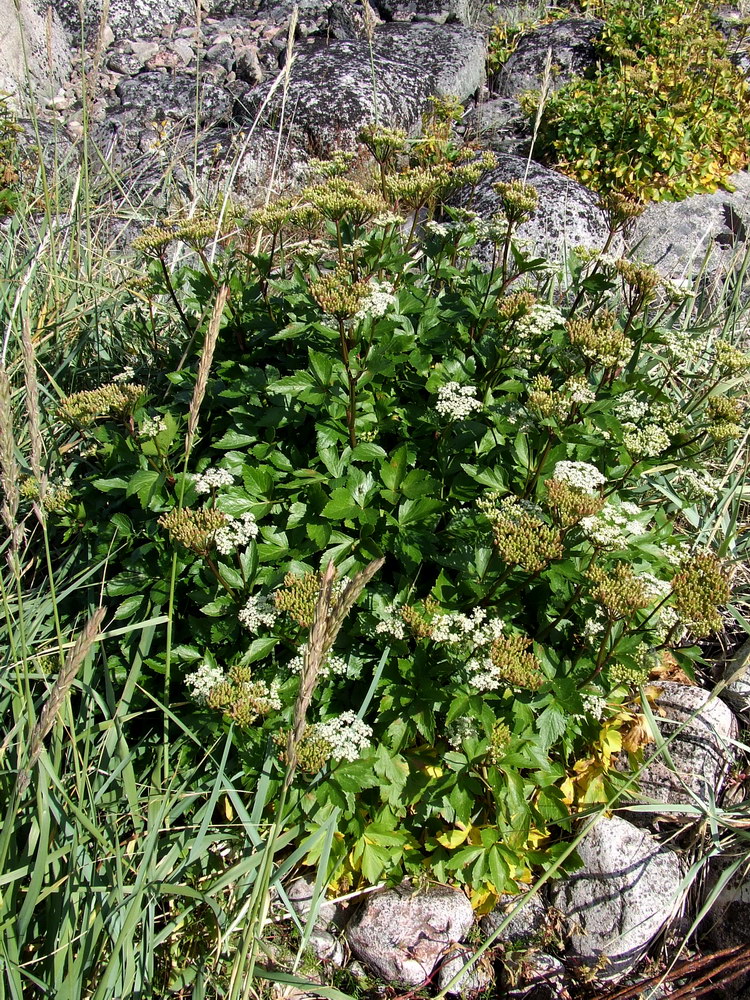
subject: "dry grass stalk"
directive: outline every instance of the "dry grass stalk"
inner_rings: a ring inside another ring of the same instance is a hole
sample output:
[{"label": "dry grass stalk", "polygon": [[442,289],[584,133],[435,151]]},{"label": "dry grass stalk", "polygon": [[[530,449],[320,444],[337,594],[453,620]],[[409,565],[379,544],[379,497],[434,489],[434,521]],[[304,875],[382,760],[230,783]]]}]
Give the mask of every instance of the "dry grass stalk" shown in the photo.
[{"label": "dry grass stalk", "polygon": [[33,475],[40,483],[40,496],[43,490],[42,475],[42,464],[43,444],[39,403],[39,390],[37,376],[35,349],[33,343],[28,315],[24,313],[22,320],[22,344],[26,398],[25,402],[30,436],[30,464]]},{"label": "dry grass stalk", "polygon": [[296,764],[296,748],[305,730],[307,713],[325,657],[335,641],[347,615],[366,586],[383,564],[385,559],[381,558],[371,562],[348,582],[336,600],[332,601],[336,569],[330,561],[323,572],[313,622],[311,626],[301,675],[300,688],[295,705],[293,724],[288,737],[286,758],[287,768],[285,788],[291,784]]},{"label": "dry grass stalk", "polygon": [[17,788],[20,795],[29,784],[31,771],[36,763],[43,748],[44,740],[52,728],[59,711],[78,672],[99,635],[105,611],[104,607],[99,607],[89,619],[85,627],[66,657],[65,662],[47,699],[32,732],[29,744],[28,760],[25,769],[19,772],[17,780]]},{"label": "dry grass stalk", "polygon": [[199,364],[197,377],[189,412],[188,423],[185,446],[186,457],[191,453],[197,429],[200,410],[204,398],[223,313],[229,294],[228,286],[222,286],[219,290],[209,324]]},{"label": "dry grass stalk", "polygon": [[0,484],[3,494],[0,514],[10,537],[11,543],[9,557],[12,561],[20,546],[23,532],[21,527],[17,522],[17,515],[20,497],[19,488],[20,477],[15,452],[15,440],[14,436],[11,387],[6,368],[3,365],[0,369]]},{"label": "dry grass stalk", "polygon": [[550,93],[551,85],[552,48],[550,46],[547,51],[541,84],[539,103],[537,107],[533,130],[532,138],[524,174],[523,182],[526,183],[531,163],[533,151],[535,146],[545,106]]}]

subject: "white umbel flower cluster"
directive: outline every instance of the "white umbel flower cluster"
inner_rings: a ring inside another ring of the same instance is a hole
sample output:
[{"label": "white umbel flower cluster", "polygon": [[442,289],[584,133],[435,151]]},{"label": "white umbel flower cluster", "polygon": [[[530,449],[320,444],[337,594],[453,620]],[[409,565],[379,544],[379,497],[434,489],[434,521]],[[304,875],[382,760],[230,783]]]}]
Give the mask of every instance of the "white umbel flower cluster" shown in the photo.
[{"label": "white umbel flower cluster", "polygon": [[478,691],[491,691],[499,689],[505,686],[505,682],[498,668],[488,655],[480,658],[474,657],[467,662],[466,669],[469,684]]},{"label": "white umbel flower cluster", "polygon": [[239,520],[226,514],[226,524],[216,530],[214,536],[215,545],[219,553],[227,555],[245,546],[258,535],[258,527],[254,515],[246,512]]},{"label": "white umbel flower cluster", "polygon": [[461,420],[466,418],[474,411],[481,410],[483,406],[482,402],[476,398],[477,389],[473,385],[461,386],[458,382],[452,381],[438,388],[438,400],[436,404],[436,410],[442,416],[455,420]]},{"label": "white umbel flower cluster", "polygon": [[233,484],[235,477],[227,470],[213,467],[209,467],[201,474],[196,474],[194,478],[195,489],[198,494],[207,494],[220,487]]},{"label": "white umbel flower cluster", "polygon": [[378,622],[375,628],[375,634],[384,635],[388,635],[394,638],[402,640],[406,638],[407,631],[405,623],[398,613],[398,609],[392,604],[387,610],[384,618]]},{"label": "white umbel flower cluster", "polygon": [[190,697],[199,704],[205,704],[212,689],[225,680],[225,673],[219,666],[203,661],[193,673],[186,675],[185,682]]},{"label": "white umbel flower cluster", "polygon": [[331,746],[331,755],[334,759],[347,761],[351,762],[358,759],[369,746],[372,735],[371,727],[358,718],[354,712],[348,711],[335,718],[323,723],[318,723],[315,727],[315,735],[325,740]]},{"label": "white umbel flower cluster", "polygon": [[607,706],[607,702],[605,698],[599,695],[593,694],[581,694],[581,700],[585,714],[597,721],[601,721]]},{"label": "white umbel flower cluster", "polygon": [[585,517],[580,521],[580,526],[590,540],[599,546],[609,549],[621,549],[627,547],[632,537],[645,534],[647,529],[637,518],[642,512],[638,506],[629,502],[618,503],[607,502],[598,514]]},{"label": "white umbel flower cluster", "polygon": [[[342,657],[334,655],[330,655],[326,657],[320,669],[319,676],[324,679],[334,676],[341,676],[346,675],[348,668],[348,662]],[[292,673],[301,674],[304,664],[304,659],[307,648],[307,644],[303,644],[300,648],[300,652],[288,664],[288,668]]]},{"label": "white umbel flower cluster", "polygon": [[588,463],[579,461],[558,461],[555,466],[553,474],[554,479],[568,484],[589,494],[593,495],[597,493],[599,488],[607,482],[606,477],[599,472],[596,467]]},{"label": "white umbel flower cluster", "polygon": [[157,416],[153,417],[147,417],[143,422],[140,429],[139,437],[145,440],[154,438],[167,429],[166,420],[162,417]]},{"label": "white umbel flower cluster", "polygon": [[367,317],[378,318],[386,314],[397,301],[396,297],[393,293],[393,285],[386,282],[381,282],[374,279],[369,282],[369,294],[363,301],[354,318],[361,321]]},{"label": "white umbel flower cluster", "polygon": [[537,303],[532,308],[530,312],[516,321],[515,326],[515,333],[524,338],[534,338],[542,336],[548,333],[556,326],[564,326],[565,318],[559,310],[549,305]]},{"label": "white umbel flower cluster", "polygon": [[474,647],[483,647],[489,645],[503,633],[504,627],[504,622],[498,618],[487,619],[487,612],[482,608],[477,608],[469,615],[461,613],[445,613],[437,615],[432,619],[432,629],[431,640],[449,645],[468,642]]},{"label": "white umbel flower cluster", "polygon": [[278,612],[267,596],[256,595],[249,598],[238,614],[238,618],[241,624],[254,634],[258,632],[262,626],[273,626],[278,616]]}]

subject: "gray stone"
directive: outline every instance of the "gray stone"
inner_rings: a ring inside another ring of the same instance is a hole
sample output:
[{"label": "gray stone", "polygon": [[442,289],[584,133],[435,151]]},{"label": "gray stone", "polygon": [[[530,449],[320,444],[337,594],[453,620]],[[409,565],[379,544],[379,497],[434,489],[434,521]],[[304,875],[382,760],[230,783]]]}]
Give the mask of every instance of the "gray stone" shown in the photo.
[{"label": "gray stone", "polygon": [[726,664],[723,673],[723,679],[727,685],[722,695],[736,711],[746,715],[750,714],[750,641],[748,641],[736,652]]},{"label": "gray stone", "polygon": [[[286,890],[287,896],[291,905],[303,923],[306,921],[311,910],[314,891],[314,883],[303,877],[299,877],[290,884]],[[326,929],[331,922],[336,922],[340,909],[336,903],[323,898],[319,907],[315,924],[316,928]]]},{"label": "gray stone", "polygon": [[264,77],[264,73],[259,61],[257,45],[245,45],[238,48],[235,53],[235,71],[238,79],[253,84],[261,83]]},{"label": "gray stone", "polygon": [[496,88],[497,95],[503,97],[515,97],[527,91],[541,90],[548,54],[551,49],[551,67],[550,88],[557,89],[569,81],[573,76],[582,75],[596,62],[596,52],[593,42],[601,32],[603,22],[594,18],[572,18],[543,25],[524,35],[499,73]]},{"label": "gray stone", "polygon": [[[109,0],[107,21],[115,40],[153,35],[164,25],[194,22],[196,15],[195,0]],[[77,40],[81,34],[81,21],[79,0],[56,0],[55,9],[72,39]],[[88,44],[94,44],[99,30],[105,5],[104,0],[85,0],[83,22],[84,36]]]},{"label": "gray stone", "polygon": [[394,21],[413,22],[424,21],[439,24],[455,21],[465,24],[471,24],[471,10],[469,0],[378,0],[375,5],[386,21]]},{"label": "gray stone", "polygon": [[512,916],[497,938],[497,942],[528,943],[539,937],[547,925],[546,906],[538,893],[532,896],[504,894],[495,909],[480,919],[480,928],[485,937],[492,935],[512,911]]},{"label": "gray stone", "polygon": [[[666,681],[651,684],[661,694],[651,707],[661,734],[666,741],[683,725],[667,748],[675,769],[659,756],[640,773],[638,781],[639,798],[648,802],[695,805],[696,800],[707,804],[719,800],[725,780],[735,756],[730,743],[738,734],[737,722],[729,707],[702,688]],[[653,743],[644,748],[648,757],[655,749]],[[679,819],[679,813],[663,812],[669,818]]]},{"label": "gray stone", "polygon": [[438,975],[438,988],[446,991],[448,995],[471,996],[488,988],[494,982],[494,975],[491,963],[485,955],[479,958],[451,987],[447,988],[452,979],[460,973],[463,967],[474,955],[474,950],[466,947],[454,946],[440,964]]},{"label": "gray stone", "polygon": [[628,240],[629,248],[637,258],[656,267],[663,276],[672,279],[694,276],[700,272],[706,259],[707,270],[720,276],[730,272],[741,260],[747,248],[750,229],[750,172],[741,170],[730,178],[734,191],[720,189],[713,193],[695,194],[679,202],[651,202],[636,221]]},{"label": "gray stone", "polygon": [[[706,899],[716,888],[722,876],[725,882],[700,925],[699,932],[701,941],[713,950],[719,950],[747,946],[750,942],[750,876],[747,853],[743,848],[743,840],[735,843],[735,853],[711,858],[708,863],[708,874],[703,894]],[[745,961],[744,974],[730,983],[722,984],[722,1000],[746,1000],[750,994],[750,968]],[[740,859],[741,866],[727,879],[727,869]]]},{"label": "gray stone", "polygon": [[317,928],[310,934],[309,945],[317,957],[322,961],[328,962],[342,968],[346,963],[346,950],[341,940],[327,931]]},{"label": "gray stone", "polygon": [[26,95],[34,102],[48,100],[54,96],[71,73],[71,52],[64,28],[53,6],[43,0],[20,0],[17,6],[16,0],[0,0],[0,90],[11,95],[10,104],[17,110],[24,110]]},{"label": "gray stone", "polygon": [[656,935],[675,911],[680,901],[681,866],[675,853],[659,844],[651,834],[616,816],[609,818],[602,816],[577,847],[583,864],[583,871],[566,878],[552,889],[552,903],[563,915],[569,931],[569,949],[579,963],[595,967],[602,956],[609,960],[598,976],[603,979],[616,978],[633,967]]},{"label": "gray stone", "polygon": [[[564,261],[569,251],[577,245],[600,248],[605,244],[609,231],[609,226],[596,194],[570,178],[532,161],[528,166],[525,158],[500,152],[497,168],[485,174],[468,202],[465,195],[459,195],[457,202],[474,210],[483,218],[488,220],[500,210],[500,198],[493,189],[494,184],[523,178],[538,190],[539,204],[536,215],[516,229],[516,241],[527,248],[534,257],[543,256],[557,266]],[[487,241],[475,248],[477,257],[488,265],[492,258],[492,247]],[[611,246],[611,252],[618,253],[618,246]]]},{"label": "gray stone", "polygon": [[195,57],[195,52],[193,47],[186,39],[175,39],[171,45],[172,49],[179,57],[185,66],[187,66],[192,62]]},{"label": "gray stone", "polygon": [[217,63],[229,70],[233,68],[235,60],[235,52],[233,46],[228,42],[223,42],[215,43],[206,50],[205,57],[206,61]]},{"label": "gray stone", "polygon": [[570,995],[565,989],[566,971],[563,962],[557,957],[541,952],[522,952],[517,960],[513,954],[506,955],[504,962],[514,973],[514,981],[520,981],[517,987],[509,989],[505,995],[506,1000],[559,1000]]},{"label": "gray stone", "polygon": [[130,44],[130,50],[140,61],[143,65],[155,56],[159,52],[160,46],[158,42],[145,40],[133,40]]},{"label": "gray stone", "polygon": [[495,98],[484,103],[479,103],[466,118],[465,127],[467,138],[476,137],[484,148],[499,152],[505,152],[517,155],[527,155],[531,145],[532,135],[532,127],[527,115],[523,112],[518,101],[513,98]]},{"label": "gray stone", "polygon": [[[183,120],[194,119],[196,111],[196,89],[195,78],[191,73],[169,76],[151,70],[121,81],[115,89],[125,109],[131,108],[137,110],[142,121]],[[198,103],[199,124],[215,123],[230,118],[233,98],[222,89],[210,83],[202,83]]]},{"label": "gray stone", "polygon": [[[299,57],[292,68],[285,118],[291,138],[296,144],[318,156],[325,155],[337,148],[356,148],[358,133],[365,124],[374,120],[377,105],[380,120],[412,130],[418,126],[429,96],[455,94],[463,101],[479,88],[484,74],[484,40],[477,32],[458,26],[392,24],[376,29],[372,46],[373,72],[369,43],[360,40],[337,41]],[[249,94],[239,113],[247,121],[254,120],[271,86],[264,84]],[[280,116],[281,95],[277,93],[269,103],[269,124],[274,124]]]},{"label": "gray stone", "polygon": [[467,897],[461,892],[442,886],[433,886],[423,891],[416,891],[406,884],[397,888],[375,893],[367,899],[346,928],[346,937],[354,955],[385,980],[416,986],[426,981],[448,949],[467,934],[473,923],[473,912]]}]

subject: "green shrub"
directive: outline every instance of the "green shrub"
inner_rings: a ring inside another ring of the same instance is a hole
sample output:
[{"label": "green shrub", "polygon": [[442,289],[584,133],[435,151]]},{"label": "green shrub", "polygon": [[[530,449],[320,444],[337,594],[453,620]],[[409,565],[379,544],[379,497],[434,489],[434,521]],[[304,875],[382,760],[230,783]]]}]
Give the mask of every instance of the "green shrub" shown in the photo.
[{"label": "green shrub", "polygon": [[[146,658],[143,691],[166,691],[176,712],[212,739],[228,726],[249,788],[266,772],[269,819],[279,792],[301,682],[315,698],[295,748],[299,768],[283,823],[298,842],[333,823],[328,876],[342,885],[424,874],[468,884],[478,907],[561,858],[572,815],[624,789],[629,776],[614,766],[618,752],[638,761],[645,738],[638,687],[673,656],[687,671],[700,654],[693,640],[717,626],[716,608],[728,600],[727,567],[715,553],[695,548],[688,524],[701,522],[724,486],[707,471],[744,432],[739,395],[746,390],[750,359],[727,343],[682,327],[680,307],[650,312],[661,291],[654,271],[581,249],[572,261],[574,296],[550,304],[548,268],[516,250],[511,231],[535,209],[535,193],[517,182],[498,187],[505,210],[488,225],[458,210],[443,222],[428,221],[419,236],[400,214],[436,205],[441,193],[478,174],[470,160],[439,158],[435,142],[416,148],[423,161],[392,173],[391,143],[369,134],[384,167],[376,194],[339,175],[306,189],[299,203],[271,206],[232,236],[230,224],[210,257],[215,219],[169,220],[137,240],[150,270],[113,322],[133,369],[103,380],[100,360],[57,408],[58,470],[47,486],[28,479],[22,494],[50,512],[53,551],[76,547],[78,564],[107,564],[106,601],[123,628],[169,614],[172,641]],[[343,580],[385,557],[313,684],[304,647],[318,598],[321,568],[333,560]],[[139,639],[128,631],[108,652],[111,677],[124,679]],[[486,274],[470,255],[480,237],[496,243],[496,266]],[[175,242],[197,250],[196,266],[171,264]]]},{"label": "green shrub", "polygon": [[[750,85],[729,59],[726,40],[712,24],[710,4],[687,7],[683,0],[668,0],[646,5],[629,0],[602,0],[591,5],[593,12],[603,17],[606,25],[600,44],[600,61],[591,79],[576,78],[547,99],[538,138],[542,153],[581,182],[599,191],[617,190],[644,200],[679,199],[698,192],[713,191],[747,163],[747,150],[750,137]],[[529,94],[525,104],[532,111],[539,99]]]},{"label": "green shrub", "polygon": [[7,106],[7,98],[0,95],[0,217],[10,215],[16,208],[18,203],[19,167],[19,157],[17,136],[21,129],[15,121]]}]

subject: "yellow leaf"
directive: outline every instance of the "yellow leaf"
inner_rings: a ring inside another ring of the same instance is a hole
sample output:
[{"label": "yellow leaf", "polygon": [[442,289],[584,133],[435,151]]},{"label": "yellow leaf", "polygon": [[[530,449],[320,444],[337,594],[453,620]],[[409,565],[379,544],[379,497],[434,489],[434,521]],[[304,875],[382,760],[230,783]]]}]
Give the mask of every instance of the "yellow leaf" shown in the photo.
[{"label": "yellow leaf", "polygon": [[440,767],[436,765],[427,765],[424,767],[424,771],[427,776],[433,778],[439,778],[443,776],[444,770]]},{"label": "yellow leaf", "polygon": [[436,839],[439,844],[449,850],[454,850],[466,841],[471,831],[471,826],[466,828],[449,830],[436,835]]},{"label": "yellow leaf", "polygon": [[499,898],[493,887],[485,884],[472,889],[470,899],[471,904],[473,909],[477,915],[484,915],[491,912],[495,907]]}]

